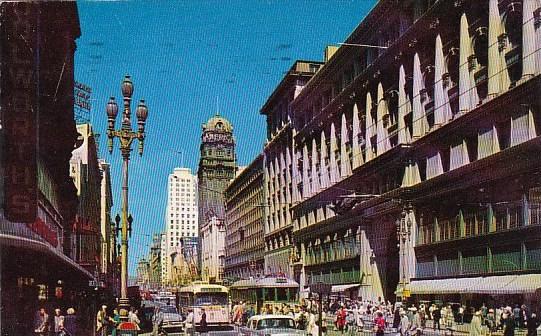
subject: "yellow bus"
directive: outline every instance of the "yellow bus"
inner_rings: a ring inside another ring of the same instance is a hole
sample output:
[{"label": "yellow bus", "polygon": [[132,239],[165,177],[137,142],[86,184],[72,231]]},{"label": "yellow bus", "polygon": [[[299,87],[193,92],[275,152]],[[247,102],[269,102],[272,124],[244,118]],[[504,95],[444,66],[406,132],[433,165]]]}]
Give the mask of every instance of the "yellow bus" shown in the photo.
[{"label": "yellow bus", "polygon": [[264,277],[266,278],[254,279],[240,280],[232,284],[230,288],[231,295],[231,299],[236,302],[243,301],[247,306],[252,306],[257,314],[261,313],[261,308],[266,307],[268,314],[270,310],[280,309],[284,305],[292,306],[298,304],[299,284],[292,280],[282,277]]},{"label": "yellow bus", "polygon": [[208,284],[199,282],[195,282],[188,286],[180,288],[178,292],[179,298],[179,306],[182,312],[186,315],[189,308],[193,309],[195,328],[199,327],[203,308],[206,313],[206,320],[209,327],[230,325],[229,291],[226,287],[214,284]]}]

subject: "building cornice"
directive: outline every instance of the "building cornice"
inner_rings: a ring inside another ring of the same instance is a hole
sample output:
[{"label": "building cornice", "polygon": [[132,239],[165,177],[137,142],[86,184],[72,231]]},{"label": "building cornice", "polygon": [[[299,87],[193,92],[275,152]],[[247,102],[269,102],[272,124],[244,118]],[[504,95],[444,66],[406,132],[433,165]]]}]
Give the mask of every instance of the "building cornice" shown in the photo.
[{"label": "building cornice", "polygon": [[291,82],[298,78],[310,78],[315,74],[311,72],[302,72],[296,70],[299,63],[314,64],[322,65],[325,63],[320,61],[315,61],[297,60],[290,68],[287,73],[276,87],[264,104],[260,110],[260,114],[268,115],[270,111],[274,106],[277,100],[284,98],[284,92],[289,90],[293,87]]}]

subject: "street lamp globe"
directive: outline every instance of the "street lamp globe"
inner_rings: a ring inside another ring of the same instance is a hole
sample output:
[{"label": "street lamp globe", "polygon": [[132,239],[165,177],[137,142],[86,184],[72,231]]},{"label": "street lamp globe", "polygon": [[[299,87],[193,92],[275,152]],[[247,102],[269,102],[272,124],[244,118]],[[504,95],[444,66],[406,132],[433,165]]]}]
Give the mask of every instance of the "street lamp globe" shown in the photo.
[{"label": "street lamp globe", "polygon": [[139,125],[144,125],[148,116],[148,109],[146,105],[144,100],[140,100],[136,110],[136,114],[138,121]]},{"label": "street lamp globe", "polygon": [[122,83],[121,88],[123,96],[123,97],[127,98],[131,98],[133,93],[134,87],[133,89],[133,84],[129,75],[126,75]]},{"label": "street lamp globe", "polygon": [[116,102],[114,97],[110,97],[108,104],[107,102],[106,111],[107,115],[110,120],[115,120],[117,116],[118,112],[118,106]]}]

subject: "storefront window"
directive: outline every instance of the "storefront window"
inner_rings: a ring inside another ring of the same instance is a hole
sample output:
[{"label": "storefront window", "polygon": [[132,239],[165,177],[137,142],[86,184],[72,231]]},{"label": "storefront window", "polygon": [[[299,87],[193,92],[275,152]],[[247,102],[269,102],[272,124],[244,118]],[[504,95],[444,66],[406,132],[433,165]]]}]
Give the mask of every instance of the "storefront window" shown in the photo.
[{"label": "storefront window", "polygon": [[43,284],[39,284],[37,285],[38,289],[38,299],[41,300],[45,301],[48,300],[48,286]]}]

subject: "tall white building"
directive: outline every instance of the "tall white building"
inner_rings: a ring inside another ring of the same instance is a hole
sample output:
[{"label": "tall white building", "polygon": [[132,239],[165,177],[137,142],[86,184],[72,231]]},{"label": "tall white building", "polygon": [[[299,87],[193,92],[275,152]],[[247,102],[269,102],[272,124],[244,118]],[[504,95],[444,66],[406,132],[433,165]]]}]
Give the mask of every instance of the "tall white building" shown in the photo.
[{"label": "tall white building", "polygon": [[197,181],[197,177],[191,173],[191,168],[175,168],[172,174],[169,175],[168,182],[168,197],[166,213],[165,244],[162,254],[165,264],[162,263],[162,279],[171,282],[171,259],[170,257],[171,253],[177,250],[181,243],[181,238],[186,237],[198,237]]}]

